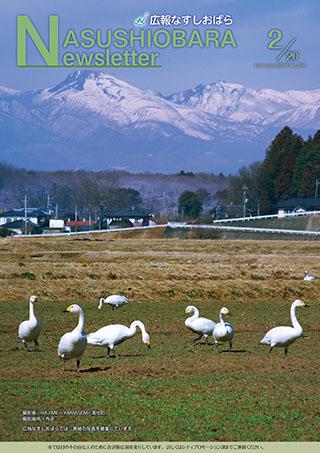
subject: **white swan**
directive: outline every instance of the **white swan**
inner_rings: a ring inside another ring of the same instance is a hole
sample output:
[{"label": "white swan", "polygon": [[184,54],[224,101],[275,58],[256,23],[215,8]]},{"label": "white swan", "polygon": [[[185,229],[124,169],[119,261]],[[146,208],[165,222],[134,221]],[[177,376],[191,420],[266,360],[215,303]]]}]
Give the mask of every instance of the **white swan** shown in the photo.
[{"label": "white swan", "polygon": [[103,304],[108,304],[112,306],[112,309],[120,307],[129,303],[128,299],[125,297],[121,295],[111,295],[105,298],[100,298],[98,309],[100,310],[103,308]]},{"label": "white swan", "polygon": [[215,328],[213,332],[213,337],[216,345],[217,347],[219,342],[229,342],[230,351],[232,348],[232,341],[234,334],[234,329],[232,324],[224,321],[224,316],[229,314],[230,315],[231,314],[228,309],[229,308],[223,307],[222,307],[219,314],[220,322],[216,324]]},{"label": "white swan", "polygon": [[36,318],[34,311],[34,304],[37,300],[37,296],[32,295],[29,300],[29,319],[23,322],[19,325],[18,332],[18,336],[22,341],[27,351],[28,349],[27,342],[33,341],[35,344],[35,350],[39,350],[38,338],[40,334],[41,330],[41,324]]},{"label": "white swan", "polygon": [[315,277],[312,275],[307,272],[309,271],[305,271],[304,276],[304,280],[307,281],[311,282],[315,281]]},{"label": "white swan", "polygon": [[61,338],[58,347],[58,356],[64,360],[64,370],[65,368],[65,360],[76,359],[77,369],[78,373],[80,369],[80,358],[84,352],[87,346],[87,337],[83,331],[84,327],[84,313],[82,309],[79,305],[73,304],[66,308],[63,312],[79,313],[79,319],[78,324],[74,330],[70,332],[65,333]]},{"label": "white swan", "polygon": [[188,306],[185,311],[186,314],[194,313],[192,314],[194,315],[186,319],[185,323],[186,327],[199,335],[194,341],[198,341],[204,336],[207,343],[208,337],[210,334],[211,336],[216,324],[215,322],[207,318],[199,317],[199,310],[194,306]]},{"label": "white swan", "polygon": [[136,334],[137,328],[141,329],[143,343],[150,349],[151,347],[151,343],[150,336],[146,330],[144,324],[140,321],[133,321],[129,327],[120,324],[110,325],[103,327],[97,331],[93,333],[89,333],[87,337],[88,344],[96,346],[103,346],[107,347],[107,352],[109,357],[111,351],[115,351],[114,350],[115,345],[119,344],[132,337]]},{"label": "white swan", "polygon": [[284,347],[285,357],[287,356],[288,350],[289,345],[293,343],[297,339],[302,336],[303,330],[296,317],[295,312],[296,307],[309,307],[305,303],[298,299],[293,302],[291,306],[290,311],[291,320],[293,327],[282,326],[273,328],[269,330],[260,342],[262,344],[269,345],[271,354],[273,347]]}]

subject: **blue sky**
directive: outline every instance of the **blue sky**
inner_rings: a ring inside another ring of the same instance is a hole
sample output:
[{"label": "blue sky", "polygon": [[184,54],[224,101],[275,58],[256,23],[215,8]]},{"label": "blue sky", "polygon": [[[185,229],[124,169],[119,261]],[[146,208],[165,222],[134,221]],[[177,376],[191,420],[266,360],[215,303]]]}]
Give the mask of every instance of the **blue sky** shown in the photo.
[{"label": "blue sky", "polygon": [[[52,85],[62,80],[71,71],[67,69],[22,69],[16,67],[16,15],[21,14],[28,14],[41,32],[46,37],[48,14],[59,14],[63,32],[71,27],[79,30],[85,27],[108,29],[109,28],[132,28],[133,19],[147,11],[153,14],[232,14],[236,23],[231,27],[238,43],[238,49],[179,49],[168,49],[161,52],[162,69],[113,69],[109,71],[117,77],[142,88],[155,89],[166,94],[192,87],[198,84],[220,80],[239,83],[255,88],[292,89],[309,89],[320,88],[319,76],[320,72],[319,48],[320,44],[320,11],[318,0],[276,0],[265,2],[257,0],[196,0],[154,0],[150,1],[138,0],[11,0],[2,7],[0,18],[1,71],[0,85],[22,89],[36,89]],[[259,70],[252,67],[255,62],[273,62],[275,54],[267,48],[267,32],[272,28],[280,28],[284,35],[282,44],[287,44],[292,37],[296,37],[295,50],[300,51],[301,61],[307,65],[304,69],[271,70],[265,69]]]}]

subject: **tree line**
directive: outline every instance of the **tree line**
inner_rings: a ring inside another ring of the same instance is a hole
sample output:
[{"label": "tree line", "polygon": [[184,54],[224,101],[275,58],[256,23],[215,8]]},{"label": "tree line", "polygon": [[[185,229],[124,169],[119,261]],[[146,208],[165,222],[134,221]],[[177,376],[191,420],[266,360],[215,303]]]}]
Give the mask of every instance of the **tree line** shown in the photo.
[{"label": "tree line", "polygon": [[256,162],[240,169],[237,175],[230,178],[228,187],[217,194],[220,203],[243,204],[244,188],[248,197],[248,206],[254,213],[269,214],[274,212],[278,202],[292,197],[305,198],[315,196],[316,180],[320,178],[320,130],[313,136],[305,140],[286,126],[279,132],[266,151],[265,159],[261,162]]},{"label": "tree line", "polygon": [[26,194],[29,207],[45,207],[49,203],[53,209],[58,206],[59,214],[72,213],[76,207],[79,215],[98,214],[108,209],[139,209],[144,207],[157,214],[178,207],[178,212],[182,218],[197,218],[203,210],[213,209],[214,203],[240,205],[244,203],[244,194],[247,199],[247,207],[254,213],[268,214],[274,212],[278,201],[292,197],[313,197],[315,192],[316,179],[320,177],[320,131],[306,140],[285,126],[271,143],[262,162],[255,162],[248,166],[240,169],[237,175],[229,176],[181,171],[175,175],[147,174],[132,174],[124,172],[108,171],[95,172],[91,171],[29,171],[0,163],[0,211],[22,206]]},{"label": "tree line", "polygon": [[58,208],[59,213],[65,214],[74,212],[75,208],[80,216],[95,212],[99,215],[108,208],[117,209],[139,209],[142,205],[142,199],[140,193],[132,188],[125,188],[120,186],[116,174],[112,173],[102,173],[83,171],[38,172],[19,169],[0,162],[0,210],[4,210],[22,206],[24,197],[27,195],[28,207],[44,207],[48,206],[52,209]]},{"label": "tree line", "polygon": [[178,199],[181,193],[187,189],[198,193],[206,209],[210,209],[214,204],[215,193],[227,186],[229,177],[222,174],[196,173],[181,170],[180,173],[172,174],[131,173],[121,170],[95,172],[82,170],[74,171],[32,171],[18,168],[4,163],[0,163],[0,211],[23,207],[23,197],[27,196],[28,207],[40,207],[44,208],[49,204],[53,210],[58,206],[58,215],[72,217],[76,207],[79,216],[100,215],[102,211],[122,209],[144,209],[159,216],[173,216],[177,213]]}]

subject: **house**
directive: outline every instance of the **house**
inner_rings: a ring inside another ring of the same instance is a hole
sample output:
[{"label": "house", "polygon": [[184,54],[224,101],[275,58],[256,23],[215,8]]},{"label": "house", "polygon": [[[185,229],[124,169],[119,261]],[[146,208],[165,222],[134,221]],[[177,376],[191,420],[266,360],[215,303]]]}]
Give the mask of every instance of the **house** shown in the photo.
[{"label": "house", "polygon": [[[27,208],[26,213],[26,218],[31,222],[36,225],[43,225],[47,223],[49,218],[49,212],[43,209],[33,208]],[[13,222],[25,219],[25,208],[15,209],[1,213],[0,216],[0,226]]]},{"label": "house", "polygon": [[[242,218],[243,216],[244,210],[243,205],[237,205],[231,204],[229,205],[217,205],[213,210],[213,218],[216,219],[237,218]],[[246,208],[246,216],[249,217],[253,215],[253,211],[247,207]]]},{"label": "house", "polygon": [[314,198],[308,197],[310,198],[290,198],[286,200],[279,201],[276,205],[278,212],[279,217],[283,216],[286,213],[293,213],[311,211],[320,211],[320,198]]},{"label": "house", "polygon": [[21,219],[5,223],[0,226],[1,229],[13,232],[11,233],[17,235],[28,234],[33,234],[41,232],[41,227],[35,223],[33,223],[30,219],[24,220],[25,219]]},{"label": "house", "polygon": [[142,210],[138,211],[126,209],[119,209],[117,210],[108,210],[104,215],[102,219],[102,228],[108,229],[109,228],[130,227],[145,226],[149,226],[155,223],[152,220],[155,215]]},{"label": "house", "polygon": [[44,227],[42,231],[42,234],[47,235],[45,234],[60,233],[71,232],[71,228],[65,225],[65,221],[62,219],[50,219],[49,221],[49,225],[48,227]]},{"label": "house", "polygon": [[68,219],[65,223],[66,227],[67,228],[73,232],[78,231],[87,231],[97,229],[97,221],[89,219],[89,220],[84,219],[80,220],[72,220]]}]

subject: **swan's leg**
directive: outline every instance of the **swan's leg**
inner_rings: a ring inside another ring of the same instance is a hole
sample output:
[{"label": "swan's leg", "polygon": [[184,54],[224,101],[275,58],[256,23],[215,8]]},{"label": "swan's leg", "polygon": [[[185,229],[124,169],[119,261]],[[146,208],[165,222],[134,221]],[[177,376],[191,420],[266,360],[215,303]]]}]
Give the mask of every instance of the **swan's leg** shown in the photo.
[{"label": "swan's leg", "polygon": [[35,351],[40,351],[40,348],[39,344],[37,340],[34,340],[35,346]]},{"label": "swan's leg", "polygon": [[194,338],[194,342],[196,342],[202,338],[202,335],[199,335],[195,340]]},{"label": "swan's leg", "polygon": [[233,350],[232,349],[232,341],[229,341],[229,351]]},{"label": "swan's leg", "polygon": [[[116,358],[117,356],[115,351],[114,346],[110,346],[106,347],[108,348],[108,357],[112,357]],[[113,355],[111,355],[111,350],[113,353]]]},{"label": "swan's leg", "polygon": [[273,346],[271,346],[269,351],[270,355],[273,349]]},{"label": "swan's leg", "polygon": [[26,340],[22,340],[23,343],[26,351],[28,351],[28,347],[26,342],[24,341]]},{"label": "swan's leg", "polygon": [[215,346],[218,353],[219,351],[219,346],[218,348],[219,345],[217,340],[215,338],[214,342],[215,340]]},{"label": "swan's leg", "polygon": [[287,358],[288,350],[288,346],[286,349],[285,347],[284,353],[284,357]]},{"label": "swan's leg", "polygon": [[111,349],[108,345],[107,348],[107,355],[109,359],[111,356]]},{"label": "swan's leg", "polygon": [[112,304],[112,310],[116,309],[115,308],[114,304],[113,306]]},{"label": "swan's leg", "polygon": [[205,338],[205,342],[208,346],[208,337],[206,334]]},{"label": "swan's leg", "polygon": [[80,359],[77,359],[76,361],[77,367],[77,371],[79,374],[80,370]]},{"label": "swan's leg", "polygon": [[66,362],[67,361],[63,360],[63,370],[65,373],[66,369]]}]

